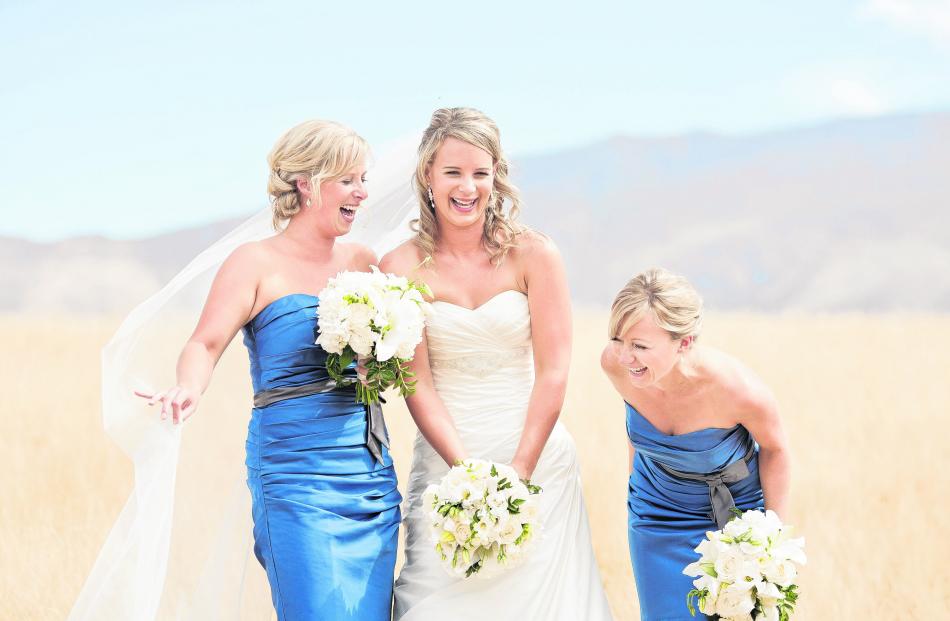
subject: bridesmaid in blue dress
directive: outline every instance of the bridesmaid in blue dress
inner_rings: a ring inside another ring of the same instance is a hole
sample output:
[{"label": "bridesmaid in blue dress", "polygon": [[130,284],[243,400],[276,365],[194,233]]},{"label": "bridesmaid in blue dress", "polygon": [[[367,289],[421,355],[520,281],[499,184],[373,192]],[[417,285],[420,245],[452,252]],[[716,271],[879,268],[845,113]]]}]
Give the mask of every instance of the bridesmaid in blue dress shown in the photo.
[{"label": "bridesmaid in blue dress", "polygon": [[349,231],[362,201],[366,198],[365,177],[366,142],[347,127],[327,121],[309,121],[287,131],[268,157],[276,236],[239,247],[220,267],[195,331],[179,356],[176,387],[148,397],[151,403],[161,403],[161,416],[178,423],[193,414],[224,349],[241,328],[249,354],[255,400],[246,445],[247,483],[251,493],[256,556],[266,570],[279,621],[344,620],[389,620],[401,501],[381,414],[355,403],[355,388],[338,388],[326,373],[326,353],[316,344],[319,293],[329,278],[344,270],[368,271],[377,258],[365,247],[335,241]]},{"label": "bridesmaid in blue dress", "polygon": [[630,280],[613,302],[608,331],[611,340],[601,356],[601,365],[625,404],[631,468],[628,489],[628,539],[643,621],[666,621],[705,618],[700,612],[693,618],[686,607],[686,593],[693,588],[692,580],[681,571],[699,556],[693,551],[708,531],[720,529],[732,515],[730,509],[771,509],[785,517],[790,478],[788,447],[771,391],[743,364],[722,352],[695,344],[702,325],[702,300],[686,279],[661,269],[650,269]]}]

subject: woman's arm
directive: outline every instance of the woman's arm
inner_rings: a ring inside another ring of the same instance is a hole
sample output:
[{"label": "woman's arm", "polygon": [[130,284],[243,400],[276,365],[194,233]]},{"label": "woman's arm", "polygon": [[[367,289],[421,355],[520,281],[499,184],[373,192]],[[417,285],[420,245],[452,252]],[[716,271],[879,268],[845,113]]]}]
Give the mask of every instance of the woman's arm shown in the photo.
[{"label": "woman's arm", "polygon": [[535,372],[535,381],[530,397],[525,425],[512,465],[522,478],[530,478],[551,432],[559,417],[565,396],[569,369],[572,340],[571,309],[567,281],[560,255],[554,243],[545,237],[534,234],[525,245],[525,277],[530,315]]},{"label": "woman's arm", "polygon": [[[459,460],[467,457],[463,444],[452,419],[445,406],[435,389],[429,364],[427,340],[424,333],[421,343],[416,347],[413,360],[408,364],[416,382],[414,394],[406,398],[406,404],[413,419],[420,432],[447,464],[452,466]],[[414,254],[413,248],[400,247],[384,256],[380,262],[380,270],[387,273],[392,273],[412,279],[419,276],[414,273],[416,265],[411,259],[408,260],[400,254]]]},{"label": "woman's arm", "polygon": [[149,400],[149,405],[161,402],[161,418],[165,419],[170,414],[175,425],[193,414],[203,393],[210,382],[213,370],[225,349],[240,328],[249,320],[256,298],[257,281],[256,258],[258,252],[251,243],[238,248],[225,260],[214,279],[207,299],[194,332],[185,344],[179,356],[176,369],[176,385],[168,390],[151,395],[136,393]]},{"label": "woman's arm", "polygon": [[747,429],[759,445],[759,475],[764,495],[766,508],[774,511],[782,518],[786,520],[791,479],[790,455],[787,441],[779,414],[776,400],[770,390],[762,384],[749,389],[741,400],[740,414],[738,422]]},{"label": "woman's arm", "polygon": [[429,364],[427,342],[424,335],[421,343],[417,346],[414,357],[409,365],[416,382],[414,394],[406,398],[406,403],[416,425],[428,442],[450,467],[468,456],[452,419],[445,406],[435,389]]}]

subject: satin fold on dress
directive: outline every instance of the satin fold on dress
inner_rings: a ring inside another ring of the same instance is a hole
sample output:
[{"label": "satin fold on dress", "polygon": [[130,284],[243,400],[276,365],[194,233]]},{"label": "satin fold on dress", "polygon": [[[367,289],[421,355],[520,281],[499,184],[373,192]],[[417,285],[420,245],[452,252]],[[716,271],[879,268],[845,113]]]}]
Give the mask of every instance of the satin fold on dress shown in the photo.
[{"label": "satin fold on dress", "polygon": [[[354,386],[277,400],[253,409],[246,444],[247,483],[252,496],[255,554],[266,570],[279,621],[307,621],[318,619],[374,621],[389,620],[401,501],[391,457],[384,444],[378,460],[366,442],[372,435],[365,406],[356,403]],[[326,353],[316,344],[318,298],[304,294],[293,294],[276,299],[244,327],[244,341],[249,353],[253,386],[256,394],[292,387],[327,382]]]},{"label": "satin fold on dress", "polygon": [[631,405],[626,403],[626,430],[635,452],[628,488],[628,539],[641,613],[641,621],[693,621],[707,617],[698,611],[696,617],[691,616],[686,605],[686,595],[693,587],[691,578],[682,574],[683,568],[700,557],[694,550],[708,531],[719,529],[713,519],[711,487],[705,480],[691,480],[672,475],[667,470],[698,475],[717,473],[744,459],[751,449],[752,453],[745,462],[749,474],[734,482],[724,481],[737,508],[746,510],[765,507],[758,472],[758,448],[748,431],[740,425],[729,428],[708,428],[680,435],[668,435],[659,431]]}]

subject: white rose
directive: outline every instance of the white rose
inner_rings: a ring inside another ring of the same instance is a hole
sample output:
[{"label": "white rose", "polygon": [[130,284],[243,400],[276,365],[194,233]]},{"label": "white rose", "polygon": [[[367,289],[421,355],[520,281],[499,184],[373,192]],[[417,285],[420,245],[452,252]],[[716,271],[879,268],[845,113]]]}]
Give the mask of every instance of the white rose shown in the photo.
[{"label": "white rose", "polygon": [[717,599],[715,613],[721,617],[735,617],[748,614],[753,610],[755,604],[751,591],[730,587],[721,590]]},{"label": "white rose", "polygon": [[516,539],[521,535],[522,529],[520,522],[516,520],[510,520],[498,531],[497,540],[502,544],[513,544]]},{"label": "white rose", "polygon": [[362,327],[355,327],[350,335],[349,344],[353,351],[360,356],[371,356],[377,335],[368,328]]},{"label": "white rose", "polygon": [[317,340],[317,344],[326,351],[333,354],[342,354],[343,351],[347,344],[347,339],[345,334],[338,332],[328,332],[321,332]]},{"label": "white rose", "polygon": [[795,580],[797,573],[795,566],[789,561],[782,561],[776,560],[763,566],[763,574],[767,580],[779,586],[786,587],[790,586]]},{"label": "white rose", "polygon": [[721,551],[714,564],[715,569],[720,581],[730,583],[735,581],[741,565],[744,559],[740,551],[735,548],[730,548]]},{"label": "white rose", "polygon": [[452,531],[458,545],[464,545],[471,534],[471,529],[468,523],[464,522],[458,522]]}]

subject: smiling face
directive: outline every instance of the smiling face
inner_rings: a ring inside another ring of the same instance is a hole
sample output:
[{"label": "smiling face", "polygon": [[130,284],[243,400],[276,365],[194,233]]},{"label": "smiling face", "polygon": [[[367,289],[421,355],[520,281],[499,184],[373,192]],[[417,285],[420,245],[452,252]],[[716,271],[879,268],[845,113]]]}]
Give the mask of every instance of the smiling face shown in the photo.
[{"label": "smiling face", "polygon": [[659,326],[653,313],[648,311],[643,317],[631,325],[621,334],[611,340],[611,347],[621,366],[625,368],[633,385],[638,388],[644,388],[655,385],[666,377],[677,364],[684,353],[688,351],[693,338],[674,339],[669,332]]},{"label": "smiling face", "polygon": [[478,224],[482,221],[493,187],[494,179],[494,164],[491,155],[486,151],[467,142],[449,136],[440,146],[427,170],[426,179],[432,191],[437,220],[443,225],[447,224],[462,228]]},{"label": "smiling face", "polygon": [[349,232],[356,217],[356,213],[362,203],[368,196],[366,185],[366,167],[361,163],[338,177],[324,181],[319,186],[319,197],[315,197],[311,194],[309,181],[301,180],[298,185],[302,200],[311,199],[311,206],[305,209],[315,210],[314,215],[320,229],[332,236],[340,236]]}]

